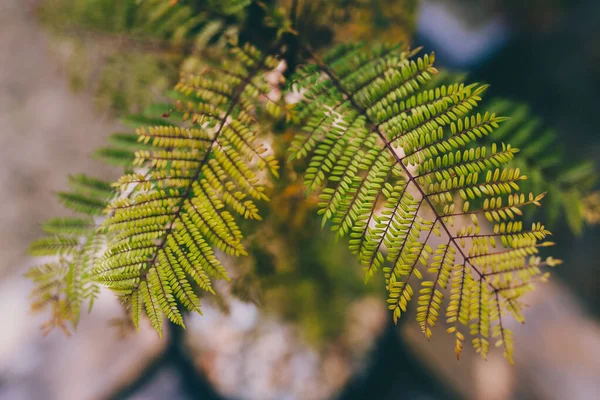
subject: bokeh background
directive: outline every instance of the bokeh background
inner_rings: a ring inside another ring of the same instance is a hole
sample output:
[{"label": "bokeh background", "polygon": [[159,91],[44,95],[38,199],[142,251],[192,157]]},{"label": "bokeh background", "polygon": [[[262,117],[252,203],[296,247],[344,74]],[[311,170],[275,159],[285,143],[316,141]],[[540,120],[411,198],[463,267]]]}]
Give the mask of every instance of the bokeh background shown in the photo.
[{"label": "bokeh background", "polygon": [[[187,331],[171,329],[161,341],[148,325],[133,335],[121,324],[122,309],[112,296],[103,292],[92,315],[86,315],[71,338],[57,331],[42,337],[39,328],[45,316],[30,314],[28,295],[31,285],[22,275],[33,262],[25,254],[29,242],[40,235],[39,224],[49,217],[66,214],[52,193],[66,188],[66,175],[81,172],[113,179],[120,171],[88,157],[114,131],[122,129],[117,117],[125,110],[135,111],[169,86],[177,71],[164,48],[138,48],[118,35],[85,34],[53,14],[52,1],[0,0],[0,399],[265,399],[600,399],[600,275],[598,267],[600,228],[588,225],[576,236],[564,220],[555,224],[556,255],[566,262],[554,272],[554,279],[528,299],[527,325],[515,326],[516,364],[513,368],[495,351],[486,362],[469,351],[456,363],[449,337],[437,333],[428,344],[410,318],[395,328],[391,322],[377,284],[364,288],[359,265],[325,232],[317,236],[318,224],[311,219],[300,187],[290,184],[275,201],[269,224],[250,237],[253,260],[236,266],[235,286],[205,309],[205,316],[189,318]],[[440,65],[468,73],[471,79],[492,83],[491,94],[528,104],[530,109],[557,132],[555,145],[564,147],[569,159],[600,160],[600,140],[597,118],[600,101],[600,2],[593,0],[431,0],[394,2],[407,13],[390,14],[399,27],[390,40],[406,39],[437,52]],[[347,25],[348,34],[364,35],[359,23]],[[114,48],[126,49],[126,62],[115,55]]]}]

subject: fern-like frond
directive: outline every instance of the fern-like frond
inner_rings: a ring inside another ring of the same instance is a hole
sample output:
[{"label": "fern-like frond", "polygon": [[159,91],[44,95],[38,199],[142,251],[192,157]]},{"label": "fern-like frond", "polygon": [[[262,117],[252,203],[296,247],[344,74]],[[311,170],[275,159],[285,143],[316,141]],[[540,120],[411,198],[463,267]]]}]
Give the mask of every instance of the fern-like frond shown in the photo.
[{"label": "fern-like frond", "polygon": [[[311,62],[301,68],[294,83],[304,97],[296,109],[307,133],[298,136],[292,144],[292,157],[309,157],[305,178],[309,190],[321,189],[319,211],[338,236],[349,236],[350,248],[365,267],[366,281],[382,268],[386,279],[389,306],[395,322],[406,311],[410,299],[417,297],[417,319],[427,339],[445,312],[450,331],[456,336],[457,358],[462,349],[466,329],[473,335],[473,346],[485,357],[489,350],[490,336],[503,346],[509,360],[512,353],[511,334],[502,322],[502,314],[507,312],[522,320],[519,298],[546,276],[541,272],[542,266],[558,264],[552,257],[542,262],[538,256],[539,248],[552,244],[543,240],[550,234],[540,223],[525,229],[520,218],[525,207],[539,204],[545,194],[520,193],[520,184],[527,178],[511,163],[517,153],[515,148],[500,141],[482,146],[482,138],[492,138],[507,119],[490,112],[478,113],[477,109],[487,85],[457,84],[427,88],[436,73],[433,53],[414,58],[414,53],[397,46],[366,47],[358,45],[345,45],[334,50],[322,60],[307,50]],[[491,225],[491,230],[480,224],[484,219]]]},{"label": "fern-like frond", "polygon": [[[122,195],[108,206],[109,216],[103,225],[115,236],[93,273],[94,279],[119,294],[132,309],[133,321],[137,325],[144,309],[156,331],[161,332],[163,314],[175,323],[183,325],[182,309],[200,312],[199,298],[194,289],[195,285],[208,292],[213,292],[211,279],[228,279],[227,271],[218,259],[215,247],[228,254],[244,255],[243,237],[234,215],[252,219],[260,219],[256,201],[268,200],[261,178],[255,171],[265,169],[277,177],[278,163],[258,139],[259,129],[254,120],[258,103],[277,116],[282,111],[269,97],[271,89],[265,74],[276,69],[279,60],[250,46],[232,49],[233,59],[220,67],[207,69],[203,74],[182,78],[175,88],[180,98],[175,109],[168,114],[162,123],[137,129],[137,136],[141,147],[134,154],[133,164],[135,171],[122,177],[117,185]],[[116,139],[120,142],[130,144],[132,139],[121,135]]]},{"label": "fern-like frond", "polygon": [[99,285],[91,278],[91,272],[98,257],[105,245],[106,237],[103,233],[97,231],[98,226],[93,217],[103,213],[107,203],[115,195],[110,183],[82,174],[70,177],[69,182],[72,191],[58,193],[59,198],[65,206],[81,216],[75,217],[54,218],[44,223],[42,227],[47,236],[32,242],[29,249],[31,255],[44,257],[47,261],[42,265],[31,269],[26,275],[36,285],[31,293],[33,310],[37,312],[50,309],[51,319],[44,324],[42,328],[46,333],[56,326],[68,333],[67,321],[76,327],[80,317],[82,303],[87,302],[90,311],[99,293]]}]

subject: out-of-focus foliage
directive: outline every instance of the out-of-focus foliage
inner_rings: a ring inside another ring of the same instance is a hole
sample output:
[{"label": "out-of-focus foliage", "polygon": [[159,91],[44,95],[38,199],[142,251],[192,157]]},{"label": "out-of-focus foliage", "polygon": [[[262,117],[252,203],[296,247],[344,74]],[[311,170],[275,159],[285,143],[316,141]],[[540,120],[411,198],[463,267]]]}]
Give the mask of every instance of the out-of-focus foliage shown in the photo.
[{"label": "out-of-focus foliage", "polygon": [[64,206],[76,213],[78,217],[54,218],[42,225],[46,236],[33,242],[29,250],[32,255],[44,257],[47,261],[29,271],[26,275],[37,285],[31,294],[33,311],[40,312],[49,310],[51,317],[41,328],[45,334],[57,326],[67,334],[70,330],[66,323],[70,321],[75,329],[80,317],[82,304],[87,301],[89,311],[93,307],[93,303],[99,292],[99,285],[91,279],[91,273],[97,258],[105,244],[105,235],[97,231],[97,224],[94,218],[103,214],[107,201],[114,196],[114,191],[109,183],[84,175],[78,175],[70,178],[71,191],[57,193]]},{"label": "out-of-focus foliage", "polygon": [[317,205],[317,196],[306,197],[302,183],[293,178],[293,171],[281,177],[280,188],[272,198],[266,220],[250,238],[249,252],[253,258],[246,271],[241,277],[241,281],[234,280],[234,294],[258,303],[268,311],[299,324],[305,337],[314,344],[323,344],[341,335],[349,304],[367,295],[377,295],[383,288],[382,281],[375,285],[363,285],[360,268],[352,256],[332,235],[316,236],[320,223],[314,212]]},{"label": "out-of-focus foliage", "polygon": [[329,1],[317,0],[281,0],[277,3],[282,5],[284,10],[289,10],[296,2],[295,28],[313,48],[317,48],[328,45],[332,42],[344,42],[360,40],[375,41],[400,41],[409,42],[411,34],[414,29],[417,0],[333,0]]},{"label": "out-of-focus foliage", "polygon": [[332,8],[333,21],[336,21],[335,36],[337,40],[346,42],[359,40],[404,42],[409,44],[411,33],[414,29],[417,0],[340,0],[331,2],[336,3]]},{"label": "out-of-focus foliage", "polygon": [[487,107],[491,110],[495,110],[511,118],[494,134],[494,140],[500,140],[511,144],[520,149],[520,157],[515,158],[514,165],[528,171],[528,180],[521,185],[527,190],[535,192],[548,192],[548,198],[545,210],[550,224],[557,224],[562,214],[575,234],[580,234],[586,222],[593,223],[594,218],[585,218],[590,212],[590,207],[586,200],[597,184],[598,178],[594,164],[591,160],[569,160],[564,152],[555,132],[545,127],[541,119],[534,117],[526,105],[520,105],[504,100],[494,100]]},{"label": "out-of-focus foliage", "polygon": [[[253,2],[249,0],[59,0],[45,0],[39,8],[40,17],[56,36],[53,45],[64,58],[64,65],[72,87],[76,90],[86,90],[93,95],[101,109],[109,109],[120,115],[140,111],[161,97],[177,79],[180,70],[190,71],[198,65],[198,58],[217,57],[227,38],[235,38],[243,30],[245,40],[260,34],[268,34],[254,22],[246,24],[246,9],[252,5],[257,10],[261,4],[278,20],[269,23],[279,25],[287,20],[291,0]],[[413,27],[416,0],[337,0],[333,1],[301,0],[298,3],[297,30],[306,34],[305,38],[315,47],[327,46],[334,40],[386,40],[391,35],[396,40],[408,40]]]},{"label": "out-of-focus foliage", "polygon": [[593,192],[585,197],[582,202],[583,204],[583,215],[586,221],[590,224],[600,224],[600,192]]},{"label": "out-of-focus foliage", "polygon": [[244,17],[243,10],[250,2],[237,0],[183,2],[173,2],[162,0],[47,0],[41,4],[39,11],[41,19],[58,36],[54,45],[59,48],[59,53],[66,53],[66,69],[74,89],[86,89],[93,93],[102,109],[109,108],[120,114],[141,110],[161,96],[177,78],[181,63],[192,55],[205,51],[211,46],[221,48],[226,36],[236,36],[236,26]]}]

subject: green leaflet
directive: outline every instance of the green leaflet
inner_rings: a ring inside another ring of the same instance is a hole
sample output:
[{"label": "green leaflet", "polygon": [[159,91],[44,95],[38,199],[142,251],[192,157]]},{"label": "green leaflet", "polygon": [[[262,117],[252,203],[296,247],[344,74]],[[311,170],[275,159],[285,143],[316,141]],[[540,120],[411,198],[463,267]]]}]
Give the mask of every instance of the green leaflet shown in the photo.
[{"label": "green leaflet", "polygon": [[[436,73],[433,53],[414,58],[414,53],[397,46],[364,47],[360,45],[344,45],[334,50],[321,61],[307,50],[312,62],[302,67],[294,80],[295,89],[302,91],[304,99],[297,107],[299,117],[306,132],[297,136],[292,145],[292,158],[309,158],[305,181],[310,191],[320,188],[319,212],[339,236],[349,236],[350,249],[365,267],[366,281],[383,269],[388,291],[388,304],[395,321],[404,313],[417,289],[417,320],[428,339],[445,309],[449,332],[455,335],[457,358],[462,350],[466,330],[472,334],[474,348],[485,357],[488,353],[490,340],[503,347],[507,359],[512,360],[512,336],[501,320],[507,312],[522,321],[520,297],[534,288],[534,283],[548,278],[541,268],[559,263],[551,257],[542,262],[538,250],[553,243],[543,241],[550,232],[538,223],[526,230],[521,220],[522,209],[531,204],[539,206],[544,195],[520,194],[520,185],[526,178],[513,163],[518,150],[495,137],[507,119],[492,112],[476,112],[487,86],[458,84],[429,86]],[[481,231],[480,219],[486,219],[492,226],[492,232]]]}]

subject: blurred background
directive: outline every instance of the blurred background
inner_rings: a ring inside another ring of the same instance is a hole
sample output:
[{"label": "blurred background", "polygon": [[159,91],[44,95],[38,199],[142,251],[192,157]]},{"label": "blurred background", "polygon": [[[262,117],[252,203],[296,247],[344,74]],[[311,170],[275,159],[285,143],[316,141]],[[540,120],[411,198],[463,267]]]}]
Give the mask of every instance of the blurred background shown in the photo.
[{"label": "blurred background", "polygon": [[[166,25],[153,30],[162,14],[154,10],[136,20],[120,18],[134,1],[102,0],[0,0],[0,311],[0,399],[377,399],[600,399],[600,275],[597,264],[600,257],[597,186],[593,180],[600,156],[597,110],[600,105],[600,2],[593,0],[398,0],[333,1],[340,11],[329,21],[309,7],[300,10],[316,28],[310,30],[315,46],[347,39],[406,41],[436,52],[440,65],[470,80],[491,83],[488,96],[517,104],[524,125],[535,120],[554,133],[546,147],[563,151],[559,167],[585,161],[585,168],[566,175],[544,171],[537,180],[560,200],[549,213],[537,216],[551,225],[557,244],[554,253],[565,263],[554,271],[553,279],[528,298],[527,324],[515,327],[515,367],[510,366],[497,350],[484,362],[468,346],[457,363],[450,337],[439,331],[428,344],[411,314],[395,327],[385,307],[382,282],[363,286],[362,271],[343,244],[337,244],[328,232],[319,233],[319,221],[313,216],[314,198],[306,201],[294,167],[287,165],[269,214],[248,240],[252,256],[235,263],[233,284],[204,308],[204,316],[189,317],[187,331],[171,328],[161,341],[149,325],[133,334],[123,321],[123,310],[110,293],[102,293],[91,316],[86,314],[70,338],[57,330],[44,337],[38,329],[48,316],[31,314],[28,296],[32,284],[22,276],[34,261],[24,254],[30,241],[40,236],[40,224],[49,217],[67,214],[52,193],[66,189],[67,175],[82,172],[113,180],[121,171],[89,155],[105,144],[109,134],[123,129],[119,117],[145,109],[176,81],[179,70],[193,71],[200,57],[214,50],[223,34],[254,35],[259,8],[251,7],[242,15],[223,11],[225,17],[210,19],[192,33]],[[206,1],[179,1],[185,19]],[[289,133],[281,132],[279,143],[284,147]],[[194,35],[194,47],[186,46],[189,33]]]}]

